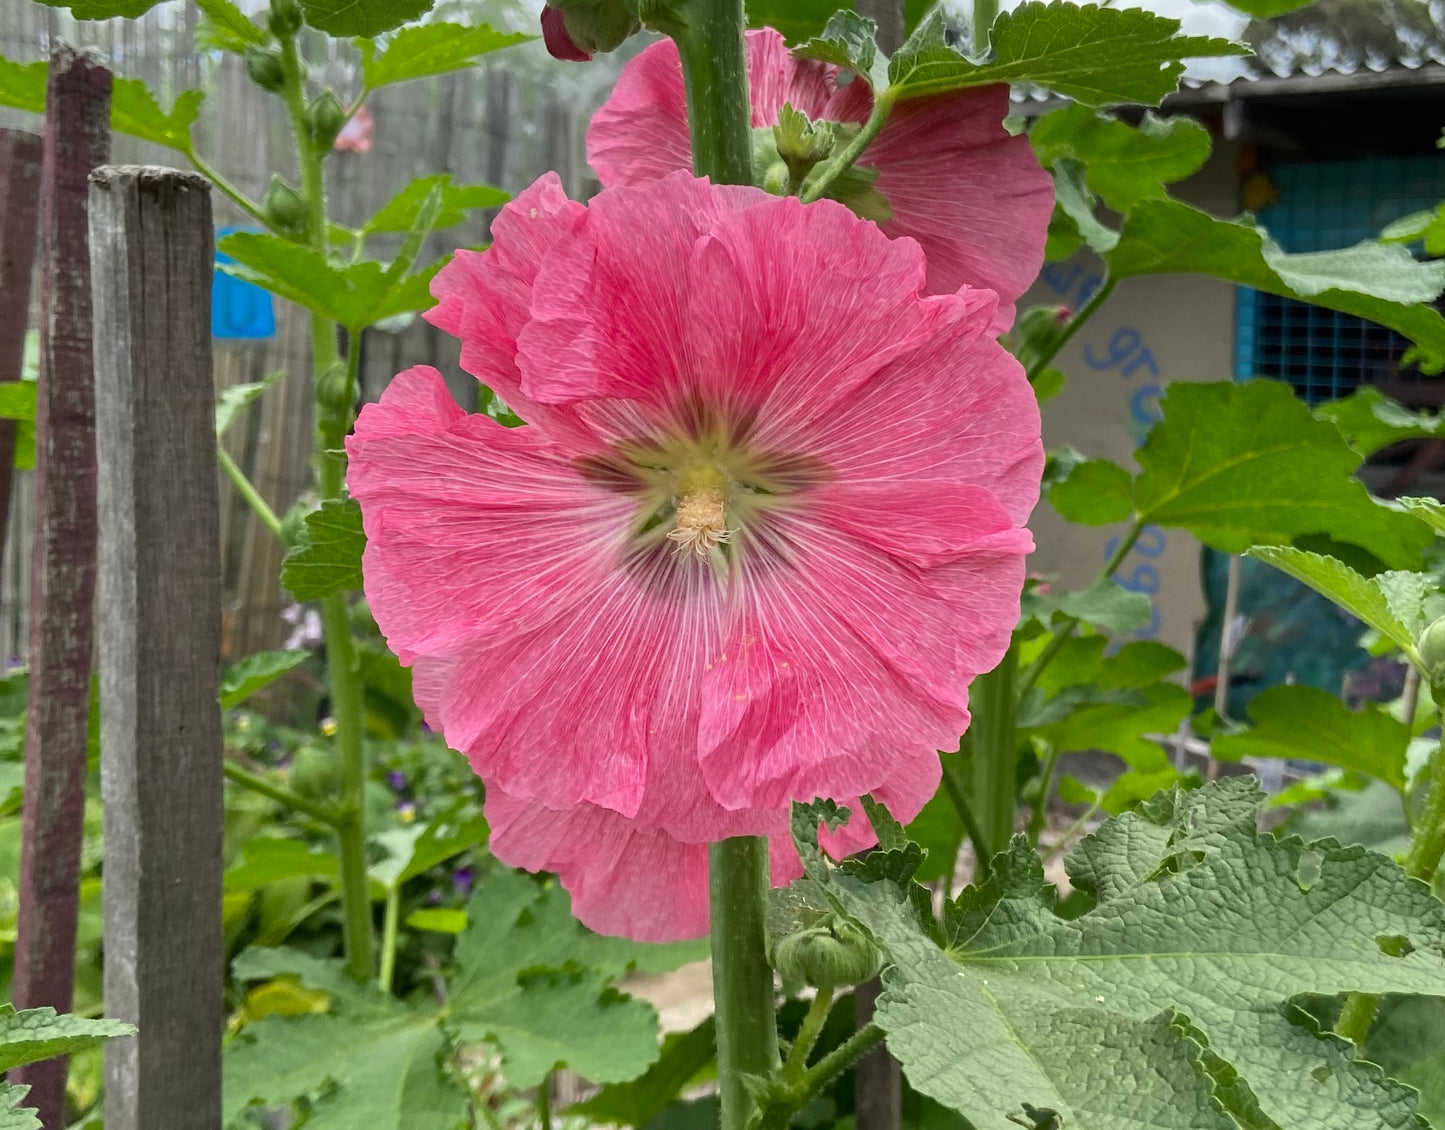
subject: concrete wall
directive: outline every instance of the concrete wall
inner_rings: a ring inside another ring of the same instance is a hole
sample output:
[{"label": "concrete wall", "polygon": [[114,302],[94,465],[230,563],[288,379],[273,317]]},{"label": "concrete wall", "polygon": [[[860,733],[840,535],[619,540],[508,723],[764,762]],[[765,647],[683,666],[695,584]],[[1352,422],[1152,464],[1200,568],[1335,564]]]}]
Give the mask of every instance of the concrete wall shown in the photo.
[{"label": "concrete wall", "polygon": [[[1169,275],[1125,280],[1056,359],[1068,379],[1062,392],[1043,406],[1045,446],[1052,448],[1068,443],[1089,456],[1109,458],[1137,472],[1134,452],[1158,411],[1158,394],[1169,382],[1232,380],[1235,309],[1234,287],[1201,276]],[[1155,624],[1141,633],[1190,654],[1195,626],[1205,613],[1200,576],[1200,544],[1183,531],[1148,528],[1115,576],[1127,587],[1153,594],[1156,611]],[[1093,580],[1127,526],[1087,527],[1068,525],[1043,501],[1030,522],[1039,548],[1029,561],[1033,572],[1059,574],[1065,588],[1083,588]],[[1238,213],[1235,156],[1230,146],[1220,142],[1208,165],[1174,194],[1220,216]],[[1067,261],[1049,265],[1025,301],[1080,307],[1097,285],[1101,266],[1091,254],[1082,253]]]}]

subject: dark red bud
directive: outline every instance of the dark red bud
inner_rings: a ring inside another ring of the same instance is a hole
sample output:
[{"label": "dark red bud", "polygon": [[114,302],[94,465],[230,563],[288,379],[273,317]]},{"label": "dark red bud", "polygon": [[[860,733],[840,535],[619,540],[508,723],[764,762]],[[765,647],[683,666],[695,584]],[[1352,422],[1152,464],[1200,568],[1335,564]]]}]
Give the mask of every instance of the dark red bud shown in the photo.
[{"label": "dark red bud", "polygon": [[544,42],[547,50],[555,58],[566,61],[584,62],[592,60],[592,55],[580,49],[567,31],[564,13],[559,9],[547,6],[543,9],[541,20]]}]

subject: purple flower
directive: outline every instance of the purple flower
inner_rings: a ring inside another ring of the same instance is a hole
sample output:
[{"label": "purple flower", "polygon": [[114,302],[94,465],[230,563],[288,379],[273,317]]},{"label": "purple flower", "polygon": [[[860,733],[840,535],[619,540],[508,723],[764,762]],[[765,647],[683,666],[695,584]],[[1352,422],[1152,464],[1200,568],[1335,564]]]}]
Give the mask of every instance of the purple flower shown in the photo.
[{"label": "purple flower", "polygon": [[464,897],[470,896],[474,882],[474,871],[469,867],[463,867],[455,870],[452,876],[453,887],[456,892]]}]

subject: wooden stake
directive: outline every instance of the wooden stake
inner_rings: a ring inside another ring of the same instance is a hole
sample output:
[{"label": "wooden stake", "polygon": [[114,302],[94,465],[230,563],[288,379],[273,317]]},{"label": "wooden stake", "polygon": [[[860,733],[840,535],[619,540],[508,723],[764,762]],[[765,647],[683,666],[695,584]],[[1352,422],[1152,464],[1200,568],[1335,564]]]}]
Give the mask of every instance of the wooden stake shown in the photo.
[{"label": "wooden stake", "polygon": [[[0,128],[0,293],[6,297],[0,305],[0,382],[16,382],[21,375],[28,322],[38,220],[42,141],[37,135]],[[0,418],[0,551],[3,551],[8,522],[16,429],[15,420]]]},{"label": "wooden stake", "polygon": [[105,810],[105,1000],[108,1012],[138,1026],[139,1036],[107,1045],[105,1125],[110,1130],[218,1130],[221,1124],[221,1041],[224,1025],[224,944],[222,928],[223,750],[218,688],[222,597],[210,321],[214,238],[209,187],[200,176],[167,169],[112,166],[92,176],[90,213],[94,284],[100,516],[100,632],[102,787]]},{"label": "wooden stake", "polygon": [[[42,159],[40,228],[42,277],[39,378],[36,426],[36,517],[30,599],[30,677],[27,715],[24,811],[13,1000],[17,1008],[48,1006],[67,1012],[71,1003],[92,660],[96,538],[96,486],[90,280],[87,228],[87,177],[108,155],[111,75],[93,58],[60,45],[51,56],[47,94],[47,117]],[[45,1130],[63,1130],[66,1060],[56,1058],[15,1072],[15,1081],[30,1085],[29,1104],[38,1109]]]}]

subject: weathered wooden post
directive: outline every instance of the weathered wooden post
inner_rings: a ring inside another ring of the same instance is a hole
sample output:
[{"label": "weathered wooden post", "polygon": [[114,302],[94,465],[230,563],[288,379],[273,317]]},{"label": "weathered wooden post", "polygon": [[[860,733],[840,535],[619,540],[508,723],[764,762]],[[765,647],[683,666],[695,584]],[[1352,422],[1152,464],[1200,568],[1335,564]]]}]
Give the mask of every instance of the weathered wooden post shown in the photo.
[{"label": "weathered wooden post", "polygon": [[[47,88],[47,118],[42,157],[40,230],[42,275],[39,376],[36,425],[35,528],[30,601],[30,642],[23,828],[13,999],[18,1008],[49,1006],[68,1012],[71,1003],[93,643],[96,534],[96,489],[90,276],[86,215],[89,173],[108,158],[111,74],[94,59],[61,46],[52,54]],[[66,1061],[58,1058],[17,1071],[15,1080],[30,1085],[29,1103],[38,1109],[46,1130],[62,1130]]]},{"label": "weathered wooden post", "polygon": [[105,999],[108,1013],[138,1026],[139,1034],[106,1047],[106,1130],[220,1130],[224,949],[221,917],[223,790],[221,715],[217,695],[221,639],[221,575],[210,321],[213,232],[209,186],[197,175],[159,168],[109,166],[92,175],[90,211],[95,311],[100,521],[100,629],[102,792],[105,808]]},{"label": "weathered wooden post", "polygon": [[[22,131],[0,129],[0,295],[6,296],[0,306],[0,382],[16,381],[20,378],[28,321],[38,219],[42,138]],[[14,420],[0,418],[0,550],[3,550],[8,524],[16,427]]]}]

